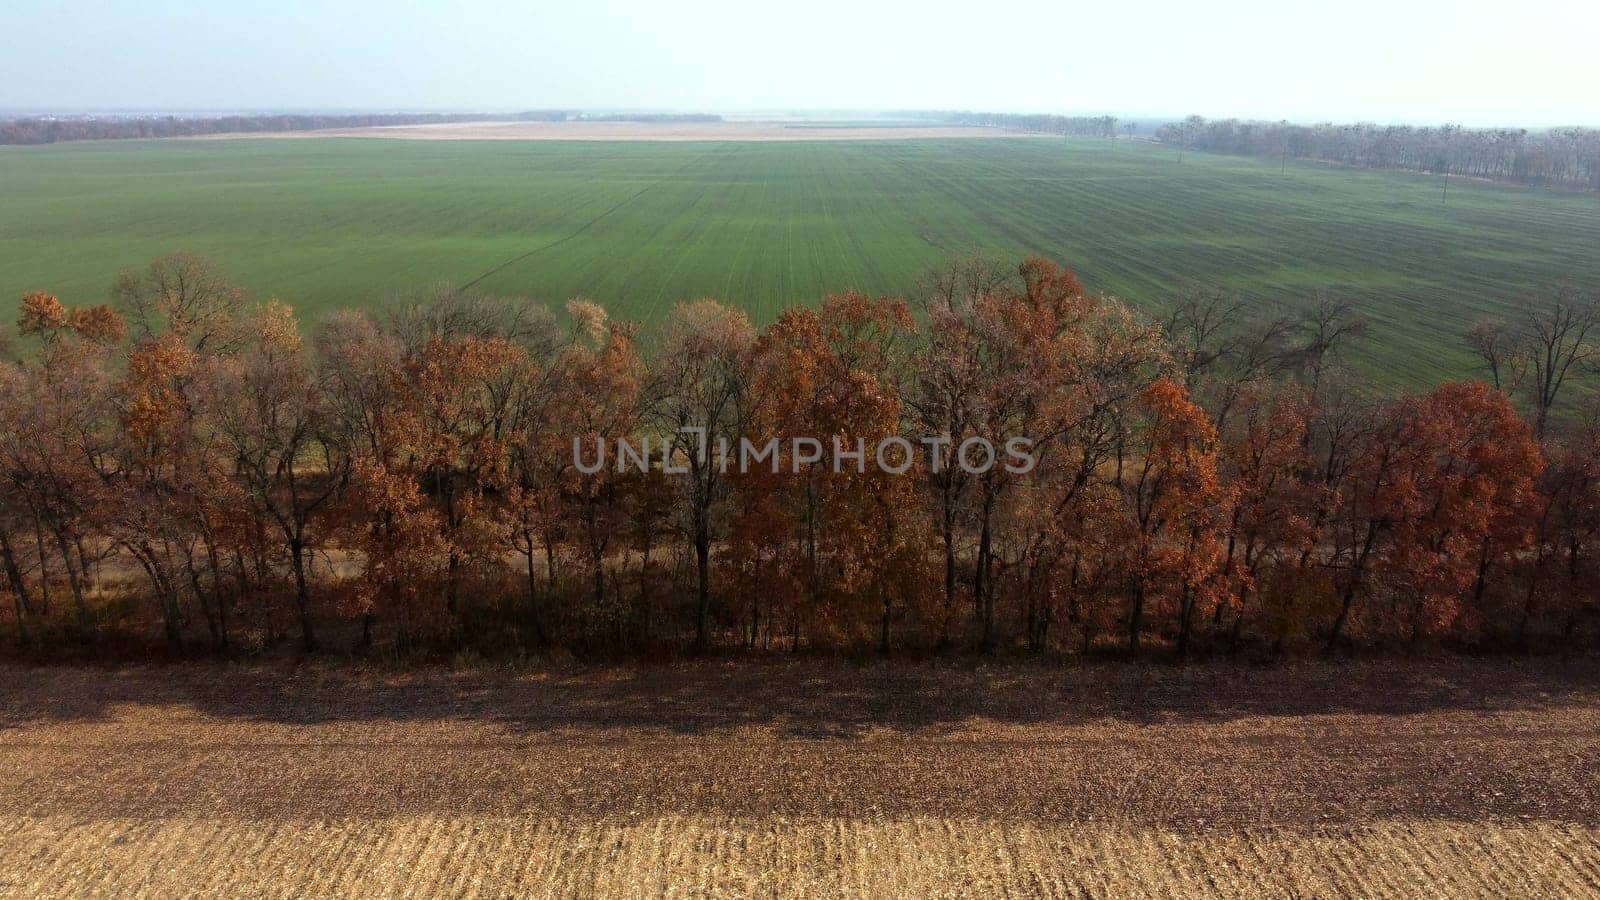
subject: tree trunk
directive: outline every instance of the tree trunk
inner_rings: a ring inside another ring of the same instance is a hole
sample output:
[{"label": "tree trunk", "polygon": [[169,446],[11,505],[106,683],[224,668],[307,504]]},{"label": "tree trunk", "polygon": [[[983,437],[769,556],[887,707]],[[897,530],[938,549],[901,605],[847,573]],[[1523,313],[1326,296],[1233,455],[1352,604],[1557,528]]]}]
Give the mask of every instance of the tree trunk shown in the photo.
[{"label": "tree trunk", "polygon": [[318,643],[310,613],[311,597],[308,577],[306,572],[303,541],[296,538],[290,540],[291,561],[296,591],[296,604],[302,632],[303,645],[306,653],[315,653],[318,649]]},{"label": "tree trunk", "polygon": [[654,622],[652,596],[650,588],[650,577],[653,548],[652,536],[648,527],[644,530],[644,537],[640,552],[639,588],[637,614],[638,635],[644,646],[648,646],[653,642],[654,632]]},{"label": "tree trunk", "polygon": [[883,656],[888,657],[891,652],[891,625],[892,607],[889,591],[880,588],[882,612],[880,634],[880,649]]},{"label": "tree trunk", "polygon": [[74,602],[80,643],[88,644],[93,640],[94,627],[92,615],[87,604],[80,578],[73,561],[70,547],[68,542],[60,531],[52,529],[57,539],[58,546],[64,561]]},{"label": "tree trunk", "polygon": [[1130,600],[1129,633],[1129,647],[1130,655],[1136,658],[1141,654],[1140,635],[1142,628],[1142,621],[1145,598],[1145,585],[1142,577],[1136,577]]},{"label": "tree trunk", "polygon": [[993,605],[991,600],[992,588],[990,581],[990,564],[992,557],[991,503],[987,501],[983,506],[974,590],[975,613],[979,619],[980,638],[979,647],[981,652],[986,654],[992,651],[995,642]]},{"label": "tree trunk", "polygon": [[955,537],[953,504],[946,498],[941,525],[945,565],[944,582],[945,598],[943,615],[938,643],[938,649],[942,651],[949,646],[949,630],[955,607],[957,580],[957,563],[955,549]]},{"label": "tree trunk", "polygon": [[223,589],[223,578],[215,545],[208,537],[207,542],[208,565],[213,581],[213,589],[215,593],[219,619],[220,637],[219,648],[225,651],[229,648],[230,643],[228,623],[228,592]]},{"label": "tree trunk", "polygon": [[1352,606],[1355,589],[1355,583],[1353,579],[1346,586],[1341,598],[1341,607],[1333,625],[1326,647],[1326,652],[1331,654],[1336,651]]},{"label": "tree trunk", "polygon": [[43,527],[40,517],[36,515],[34,519],[35,541],[39,566],[41,611],[46,617],[50,614],[50,584],[48,560]]},{"label": "tree trunk", "polygon": [[97,575],[97,566],[92,566],[91,562],[85,549],[82,535],[76,537],[74,544],[78,560],[80,573],[85,583],[86,591],[92,591],[95,586]]},{"label": "tree trunk", "polygon": [[709,619],[710,605],[709,582],[709,531],[697,524],[695,540],[697,575],[697,603],[695,651],[704,652],[709,646]]},{"label": "tree trunk", "polygon": [[31,614],[31,606],[26,585],[8,538],[0,529],[0,560],[3,564],[13,596],[20,640],[23,645],[31,645],[32,637],[30,624]]},{"label": "tree trunk", "polygon": [[1177,657],[1181,660],[1187,659],[1194,605],[1192,589],[1185,583],[1180,600],[1180,625],[1176,648]]},{"label": "tree trunk", "polygon": [[532,540],[532,535],[528,533],[528,552],[526,556],[526,582],[529,619],[533,629],[535,639],[538,645],[542,647],[548,644],[546,633],[543,626],[539,608],[535,562],[534,544]]},{"label": "tree trunk", "polygon": [[458,575],[461,564],[460,555],[453,549],[449,554],[447,562],[446,595],[446,610],[453,617],[458,612],[459,580]]},{"label": "tree trunk", "polygon": [[1473,603],[1481,609],[1481,602],[1486,592],[1488,575],[1490,571],[1492,559],[1492,541],[1486,535],[1481,542],[1473,592]]},{"label": "tree trunk", "polygon": [[1341,607],[1330,634],[1326,650],[1330,655],[1336,650],[1353,605],[1354,598],[1364,571],[1364,566],[1376,537],[1376,526],[1370,522],[1360,555],[1352,562],[1352,569],[1341,598]]},{"label": "tree trunk", "polygon": [[215,616],[201,584],[198,572],[193,564],[192,554],[186,554],[185,568],[191,588],[199,605],[206,623],[207,629],[213,643],[219,650],[222,646],[222,639]]},{"label": "tree trunk", "polygon": [[555,547],[553,535],[547,530],[542,537],[545,549],[545,558],[547,573],[547,584],[553,592],[556,584],[556,564]]},{"label": "tree trunk", "polygon": [[32,645],[32,637],[27,606],[22,594],[16,591],[14,584],[13,586],[14,612],[17,620],[19,643],[25,647]]}]

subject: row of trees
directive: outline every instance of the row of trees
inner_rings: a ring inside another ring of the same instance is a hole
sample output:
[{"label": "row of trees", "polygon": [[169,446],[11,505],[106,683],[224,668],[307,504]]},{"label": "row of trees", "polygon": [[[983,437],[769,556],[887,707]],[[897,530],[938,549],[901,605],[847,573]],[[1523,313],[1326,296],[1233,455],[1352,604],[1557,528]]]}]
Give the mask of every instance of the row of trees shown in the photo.
[{"label": "row of trees", "polygon": [[1113,116],[1069,116],[1042,114],[1020,114],[985,112],[960,111],[956,112],[932,114],[940,119],[956,125],[1001,128],[1039,134],[1115,138],[1118,134],[1118,118]]},{"label": "row of trees", "polygon": [[56,116],[0,119],[0,145],[45,144],[76,140],[143,139],[229,134],[292,132],[345,128],[491,121],[551,121],[702,122],[721,121],[721,116],[697,114],[588,114],[576,111],[542,110],[500,115],[461,113],[287,114],[210,116]]},{"label": "row of trees", "polygon": [[[1594,300],[1565,289],[1471,333],[1497,383],[1456,382],[1419,395],[1386,398],[1366,389],[1336,361],[1363,328],[1347,306],[1320,299],[1289,315],[1262,320],[1223,293],[1189,293],[1159,322],[1083,290],[1070,272],[1035,258],[1014,269],[968,259],[926,278],[915,304],[846,291],[757,328],[739,310],[708,300],[677,305],[651,336],[579,299],[561,317],[536,304],[438,291],[375,313],[342,311],[306,338],[285,305],[254,304],[204,260],[179,253],[120,279],[114,306],[69,309],[45,293],[23,298],[16,344],[0,371],[0,547],[11,630],[21,645],[63,647],[159,632],[171,647],[274,643],[509,650],[563,647],[632,652],[668,648],[1090,651],[1101,648],[1271,652],[1338,645],[1586,640],[1600,568],[1600,428],[1561,403],[1590,361]],[[794,436],[869,448],[894,437],[927,449],[903,475],[874,464],[827,465],[796,458]],[[957,464],[962,443],[1031,440],[1036,466],[975,471]],[[650,466],[579,465],[573,449],[624,440],[654,447]],[[779,440],[774,465],[722,466],[713,447]]]},{"label": "row of trees", "polygon": [[1465,176],[1527,185],[1600,190],[1600,130],[1573,127],[1531,131],[1527,129],[1471,129],[1458,126],[1422,127],[1403,125],[1381,126],[1369,123],[1308,125],[1227,119],[1213,120],[1192,116],[1159,128],[1156,139],[1185,148],[1238,155],[1327,161],[1351,166]]}]

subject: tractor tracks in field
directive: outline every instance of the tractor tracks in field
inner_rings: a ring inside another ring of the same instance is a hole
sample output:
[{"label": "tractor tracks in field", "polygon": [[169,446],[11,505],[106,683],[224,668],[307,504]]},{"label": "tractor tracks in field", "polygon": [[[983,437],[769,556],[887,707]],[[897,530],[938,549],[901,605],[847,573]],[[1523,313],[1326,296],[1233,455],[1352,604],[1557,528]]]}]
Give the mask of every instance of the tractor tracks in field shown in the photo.
[{"label": "tractor tracks in field", "polygon": [[708,157],[712,151],[707,151],[687,161],[668,176],[658,179],[591,218],[566,235],[533,248],[493,266],[460,286],[461,291],[469,290],[490,277],[510,267],[581,236],[597,224],[619,210],[631,204],[665,182],[682,174]]}]

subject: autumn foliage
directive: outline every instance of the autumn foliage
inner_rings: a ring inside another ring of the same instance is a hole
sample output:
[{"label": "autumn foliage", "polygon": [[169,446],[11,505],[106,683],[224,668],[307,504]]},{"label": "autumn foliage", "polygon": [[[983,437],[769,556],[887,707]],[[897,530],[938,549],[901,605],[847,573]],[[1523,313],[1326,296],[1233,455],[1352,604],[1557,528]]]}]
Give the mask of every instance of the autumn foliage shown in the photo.
[{"label": "autumn foliage", "polygon": [[[1037,258],[1012,268],[966,259],[928,277],[914,303],[849,291],[783,312],[766,328],[712,299],[677,305],[651,330],[611,319],[597,303],[575,299],[562,310],[445,290],[400,300],[383,312],[340,312],[306,335],[285,304],[255,303],[204,259],[179,253],[119,279],[113,306],[70,308],[45,292],[22,297],[14,353],[0,365],[0,567],[11,635],[31,651],[124,644],[245,651],[292,643],[307,651],[658,652],[686,649],[1275,654],[1356,647],[1507,646],[1586,640],[1595,631],[1600,570],[1600,429],[1545,376],[1527,396],[1507,372],[1570,370],[1589,350],[1563,330],[1557,360],[1527,363],[1499,325],[1470,334],[1498,383],[1453,382],[1419,395],[1384,396],[1338,365],[1363,323],[1346,307],[1322,297],[1290,315],[1261,320],[1214,291],[1180,299],[1164,323],[1085,290],[1071,272]],[[969,472],[956,462],[978,442],[1001,448],[1025,438],[1034,465]],[[841,466],[804,455],[797,437],[862,455]],[[726,465],[746,446],[773,449],[754,465]],[[642,460],[619,459],[618,440],[651,450]],[[1565,290],[1559,322],[1585,313]]]}]

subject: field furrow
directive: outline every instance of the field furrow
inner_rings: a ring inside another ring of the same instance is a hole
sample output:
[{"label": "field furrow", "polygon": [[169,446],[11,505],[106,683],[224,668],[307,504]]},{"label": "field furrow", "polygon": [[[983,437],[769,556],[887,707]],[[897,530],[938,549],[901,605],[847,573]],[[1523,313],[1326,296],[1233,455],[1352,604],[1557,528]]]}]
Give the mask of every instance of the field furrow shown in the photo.
[{"label": "field furrow", "polygon": [[0,295],[48,289],[72,305],[103,301],[117,271],[179,248],[207,254],[262,296],[275,295],[312,317],[443,282],[557,302],[578,294],[602,301],[620,315],[650,322],[674,301],[712,296],[744,307],[763,323],[788,304],[814,302],[828,291],[909,292],[920,274],[953,254],[982,251],[1013,257],[1038,252],[1078,268],[1086,283],[1157,311],[1188,284],[1233,288],[1263,308],[1277,308],[1322,291],[1352,299],[1374,322],[1373,336],[1356,359],[1383,382],[1412,386],[1473,371],[1458,335],[1466,323],[1558,278],[1600,283],[1600,197],[1464,182],[1444,201],[1431,177],[1265,161],[1173,152],[1144,142],[1033,139],[706,143],[265,139],[229,141],[111,142],[0,149]]}]

